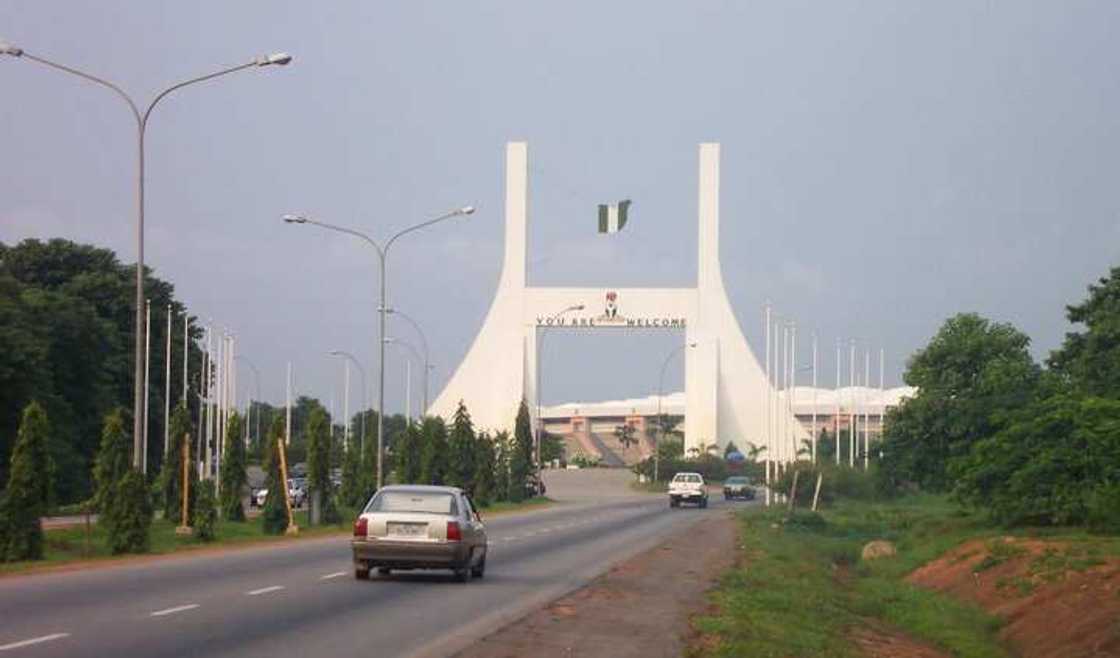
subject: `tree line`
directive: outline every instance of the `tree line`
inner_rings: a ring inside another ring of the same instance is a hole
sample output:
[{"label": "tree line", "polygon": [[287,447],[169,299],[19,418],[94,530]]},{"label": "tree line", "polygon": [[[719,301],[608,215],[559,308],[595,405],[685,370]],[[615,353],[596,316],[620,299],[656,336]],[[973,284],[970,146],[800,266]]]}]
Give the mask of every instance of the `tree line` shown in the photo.
[{"label": "tree line", "polygon": [[1008,323],[994,322],[971,312],[948,319],[929,343],[909,359],[903,379],[918,392],[888,413],[881,449],[881,476],[885,487],[896,492],[915,489],[951,493],[964,504],[987,511],[996,522],[1012,525],[1083,525],[1099,529],[1120,530],[1120,268],[1112,268],[1109,275],[1089,286],[1087,299],[1067,307],[1066,317],[1075,327],[1041,365],[1029,354],[1030,337]]}]

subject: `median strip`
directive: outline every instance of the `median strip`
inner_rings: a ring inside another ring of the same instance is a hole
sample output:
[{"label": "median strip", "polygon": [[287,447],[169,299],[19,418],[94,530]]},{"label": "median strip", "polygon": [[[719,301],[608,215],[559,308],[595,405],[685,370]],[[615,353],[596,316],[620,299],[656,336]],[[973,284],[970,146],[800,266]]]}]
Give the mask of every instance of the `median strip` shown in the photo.
[{"label": "median strip", "polygon": [[199,604],[192,603],[157,611],[150,613],[150,617],[161,617],[193,609],[200,607]]},{"label": "median strip", "polygon": [[16,642],[4,645],[0,645],[0,651],[6,651],[25,647],[37,644],[68,637],[70,633],[56,633],[39,637]]},{"label": "median strip", "polygon": [[285,587],[278,585],[271,586],[262,588],[246,592],[246,595],[255,596],[264,594],[285,589]]}]

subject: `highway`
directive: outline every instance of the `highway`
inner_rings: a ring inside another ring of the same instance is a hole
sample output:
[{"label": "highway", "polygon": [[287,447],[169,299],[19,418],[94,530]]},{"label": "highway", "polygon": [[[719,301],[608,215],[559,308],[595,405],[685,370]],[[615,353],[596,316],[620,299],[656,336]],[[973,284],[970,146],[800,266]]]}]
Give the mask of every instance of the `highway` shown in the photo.
[{"label": "highway", "polygon": [[633,476],[624,471],[552,472],[547,480],[551,496],[564,501],[553,508],[484,520],[490,540],[486,577],[463,584],[440,572],[405,572],[364,582],[354,580],[347,537],[307,540],[289,544],[145,561],[137,564],[0,579],[0,656],[274,656],[295,655],[350,656],[446,656],[533,609],[589,581],[612,564],[649,547],[707,514],[718,514],[725,504],[714,495],[709,509],[669,509],[664,497],[629,493],[624,483]]}]

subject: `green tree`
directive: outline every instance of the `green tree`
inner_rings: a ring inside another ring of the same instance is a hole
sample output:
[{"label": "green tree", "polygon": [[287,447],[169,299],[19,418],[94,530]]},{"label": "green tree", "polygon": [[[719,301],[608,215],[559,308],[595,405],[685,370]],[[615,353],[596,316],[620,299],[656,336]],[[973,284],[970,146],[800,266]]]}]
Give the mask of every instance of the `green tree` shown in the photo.
[{"label": "green tree", "polygon": [[118,409],[109,414],[105,419],[101,437],[101,446],[97,456],[94,472],[96,486],[94,502],[96,509],[103,514],[109,511],[116,502],[116,489],[130,468],[131,442],[125,433],[122,410]]},{"label": "green tree", "polygon": [[1100,507],[1100,503],[1108,501],[1120,483],[1120,400],[1086,397],[1075,393],[1061,392],[1044,398],[1014,413],[1005,427],[993,435],[979,441],[968,456],[960,461],[956,469],[959,479],[954,493],[964,502],[989,513],[994,520],[1007,525],[1072,524],[1097,524],[1103,529],[1120,530],[1120,505]]},{"label": "green tree", "polygon": [[[362,455],[360,476],[359,480],[361,493],[357,505],[363,507],[376,491],[377,487],[377,468],[378,464],[377,455],[378,449],[376,439],[371,440],[367,439],[364,447],[358,446]],[[376,436],[376,428],[372,433]]]},{"label": "green tree", "polygon": [[541,452],[541,459],[543,463],[550,463],[556,460],[564,459],[565,449],[564,441],[559,435],[543,430],[540,432]]},{"label": "green tree", "polygon": [[515,429],[510,458],[510,499],[515,502],[519,502],[525,498],[529,479],[533,472],[533,441],[528,408],[524,399],[521,400],[515,423]]},{"label": "green tree", "polygon": [[1049,363],[1054,370],[1064,375],[1080,390],[1089,395],[1112,398],[1120,398],[1120,267],[1113,267],[1107,277],[1102,278],[1094,285],[1089,285],[1089,297],[1080,304],[1067,307],[1067,318],[1071,323],[1083,325],[1084,331],[1067,333],[1062,347],[1050,355]]},{"label": "green tree", "polygon": [[512,442],[508,432],[503,430],[499,432],[493,437],[492,444],[494,452],[494,465],[493,469],[494,477],[493,496],[496,501],[502,502],[510,500],[511,491],[509,466],[512,449]]},{"label": "green tree", "polygon": [[395,467],[397,482],[404,484],[413,484],[421,481],[421,452],[423,441],[419,425],[413,423],[406,428],[403,436],[396,446],[395,455]]},{"label": "green tree", "polygon": [[218,513],[218,503],[213,480],[209,478],[200,484],[193,524],[195,536],[204,542],[213,541],[216,537],[216,532]]},{"label": "green tree", "polygon": [[[164,513],[164,518],[181,521],[182,509],[181,491],[182,487],[182,453],[184,442],[190,447],[190,438],[191,426],[189,413],[185,403],[181,402],[175,407],[170,420],[169,447],[162,464],[160,480]],[[191,467],[188,471],[189,485],[188,517],[185,523],[189,524],[192,516],[198,488],[198,476],[197,469]]]},{"label": "green tree", "polygon": [[349,445],[344,453],[341,474],[340,498],[343,505],[349,508],[356,508],[362,504],[369,479],[369,475],[363,472],[362,457],[359,446],[355,445]]},{"label": "green tree", "polygon": [[911,357],[904,375],[905,383],[918,388],[917,394],[888,412],[882,449],[883,474],[894,484],[915,483],[928,490],[943,491],[951,488],[950,463],[966,456],[975,442],[994,433],[1002,424],[1002,410],[1023,406],[1035,396],[1040,371],[1028,352],[1029,338],[1010,325],[992,322],[975,314],[961,314],[948,319],[928,345]]},{"label": "green tree", "polygon": [[464,403],[460,401],[453,417],[448,441],[449,457],[448,461],[446,483],[452,486],[458,487],[471,494],[474,487],[475,464],[476,438],[472,422]]},{"label": "green tree", "polygon": [[335,503],[330,477],[331,434],[328,415],[319,408],[310,414],[308,433],[309,437],[308,474],[309,493],[313,496],[318,495],[322,522],[326,524],[336,524],[341,518]]},{"label": "green tree", "polygon": [[286,532],[288,525],[288,516],[284,497],[287,484],[282,476],[280,451],[285,434],[285,422],[283,417],[278,415],[273,422],[269,434],[269,443],[264,465],[266,477],[265,485],[267,492],[262,512],[262,527],[265,534],[277,535]]},{"label": "green tree", "polygon": [[448,451],[447,427],[440,417],[426,417],[421,424],[422,445],[420,465],[420,483],[439,485],[445,483],[446,479]]},{"label": "green tree", "polygon": [[221,518],[233,522],[243,522],[246,518],[241,496],[248,486],[247,463],[242,421],[240,416],[235,410],[227,420],[225,448],[221,466],[221,477],[220,498]]},{"label": "green tree", "polygon": [[143,553],[149,551],[150,539],[150,530],[153,512],[149,491],[145,476],[138,470],[129,467],[115,488],[113,488],[113,501],[101,514],[98,525],[105,524],[107,528],[108,542],[112,554],[133,553]]},{"label": "green tree", "polygon": [[46,514],[50,502],[53,467],[48,448],[50,428],[46,413],[38,403],[32,402],[24,410],[17,440],[12,453],[10,475],[0,499],[0,561],[37,560],[43,557],[43,534],[40,518]]},{"label": "green tree", "polygon": [[95,479],[97,483],[96,501],[100,514],[98,523],[106,528],[110,550],[115,554],[147,552],[149,544],[149,532],[153,512],[147,484],[144,475],[130,466],[130,453],[131,443],[124,431],[122,415],[119,410],[112,413],[105,419],[100,450],[95,467]]},{"label": "green tree", "polygon": [[496,458],[493,439],[485,432],[480,432],[475,440],[474,455],[475,471],[472,478],[473,486],[471,493],[473,499],[476,504],[483,507],[489,506],[494,499],[495,491],[495,464]]}]

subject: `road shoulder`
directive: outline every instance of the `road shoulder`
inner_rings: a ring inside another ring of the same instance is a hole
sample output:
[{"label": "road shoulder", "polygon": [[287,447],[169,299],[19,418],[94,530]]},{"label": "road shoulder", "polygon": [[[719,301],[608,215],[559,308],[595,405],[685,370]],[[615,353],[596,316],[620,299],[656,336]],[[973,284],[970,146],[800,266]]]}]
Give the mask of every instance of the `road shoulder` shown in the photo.
[{"label": "road shoulder", "polygon": [[641,656],[679,656],[684,652],[691,631],[689,618],[706,607],[705,594],[737,557],[737,525],[731,513],[718,513],[690,525],[656,546],[618,564],[585,586],[564,596],[497,631],[457,654],[463,658],[503,658],[530,655],[539,657],[560,656],[612,657]]}]

